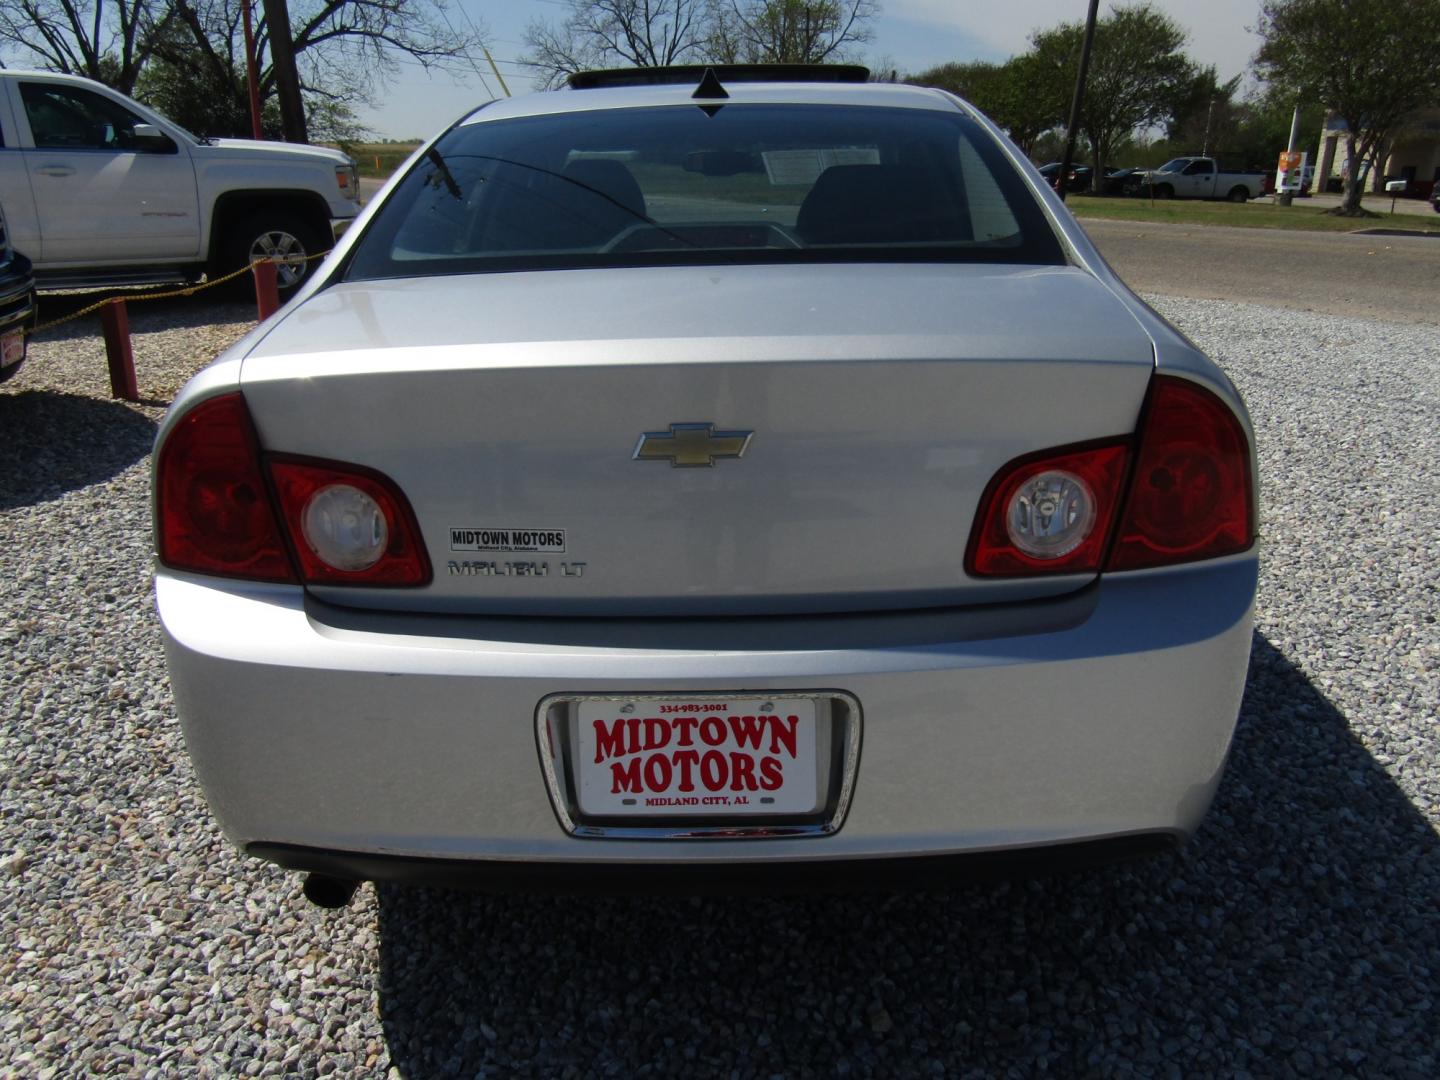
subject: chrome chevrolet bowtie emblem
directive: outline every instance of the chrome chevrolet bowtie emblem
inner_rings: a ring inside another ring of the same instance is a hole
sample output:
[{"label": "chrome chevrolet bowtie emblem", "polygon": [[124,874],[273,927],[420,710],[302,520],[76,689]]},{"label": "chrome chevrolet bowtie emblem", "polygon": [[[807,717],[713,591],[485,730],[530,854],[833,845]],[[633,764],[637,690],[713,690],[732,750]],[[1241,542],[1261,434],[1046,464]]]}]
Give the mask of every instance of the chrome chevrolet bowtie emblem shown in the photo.
[{"label": "chrome chevrolet bowtie emblem", "polygon": [[633,454],[633,460],[667,460],[675,467],[711,467],[718,458],[742,458],[754,433],[750,431],[716,431],[712,423],[671,423],[668,432],[646,432],[640,437]]}]

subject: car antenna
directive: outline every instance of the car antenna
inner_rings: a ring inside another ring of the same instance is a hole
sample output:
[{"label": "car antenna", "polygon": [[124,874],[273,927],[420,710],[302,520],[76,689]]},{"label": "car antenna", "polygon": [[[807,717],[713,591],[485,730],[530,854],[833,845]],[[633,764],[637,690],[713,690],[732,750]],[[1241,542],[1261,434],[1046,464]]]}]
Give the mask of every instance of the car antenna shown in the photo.
[{"label": "car antenna", "polygon": [[[713,67],[707,67],[698,86],[692,95],[692,99],[728,99],[730,95],[726,91]],[[699,105],[699,108],[708,116],[712,117],[724,106],[717,104]]]}]

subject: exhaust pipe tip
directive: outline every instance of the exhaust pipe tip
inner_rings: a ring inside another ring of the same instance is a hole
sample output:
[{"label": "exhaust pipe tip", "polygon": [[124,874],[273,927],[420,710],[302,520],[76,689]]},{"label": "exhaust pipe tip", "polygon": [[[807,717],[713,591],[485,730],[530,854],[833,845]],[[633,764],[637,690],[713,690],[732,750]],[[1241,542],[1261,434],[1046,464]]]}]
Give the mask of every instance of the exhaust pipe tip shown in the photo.
[{"label": "exhaust pipe tip", "polygon": [[360,884],[359,880],[335,877],[318,873],[310,873],[304,878],[303,891],[305,898],[320,908],[333,910],[343,908],[349,903]]}]

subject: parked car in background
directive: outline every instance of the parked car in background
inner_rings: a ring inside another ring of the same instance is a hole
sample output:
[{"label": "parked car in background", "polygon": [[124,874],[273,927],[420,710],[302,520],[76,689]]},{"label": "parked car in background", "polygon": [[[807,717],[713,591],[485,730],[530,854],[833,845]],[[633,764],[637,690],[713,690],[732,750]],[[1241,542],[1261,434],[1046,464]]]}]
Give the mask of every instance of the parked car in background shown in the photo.
[{"label": "parked car in background", "polygon": [[335,227],[354,218],[359,210],[357,174],[354,159],[328,148],[234,139],[199,139],[142,105],[98,83],[77,76],[0,69],[0,200],[7,209],[14,242],[31,257],[42,285],[61,286],[172,281],[222,273],[262,257],[275,258],[282,293],[296,289],[334,242]]},{"label": "parked car in background", "polygon": [[1117,196],[1126,196],[1138,193],[1143,177],[1143,171],[1135,167],[1107,169],[1102,185],[1102,194]]},{"label": "parked car in background", "polygon": [[27,355],[27,333],[35,323],[37,306],[32,267],[29,259],[15,250],[11,244],[3,208],[0,208],[0,382],[6,381],[18,372]]},{"label": "parked car in background", "polygon": [[[1138,170],[1131,168],[1106,169],[1104,178],[1097,193],[1104,195],[1120,195],[1133,193],[1132,189],[1139,186]],[[1092,180],[1094,174],[1093,165],[1075,164],[1069,172],[1066,188],[1067,193],[1092,193],[1094,187]],[[1053,188],[1055,179],[1061,164],[1053,162],[1039,167],[1041,173]]]},{"label": "parked car in background", "polygon": [[176,703],[196,772],[228,837],[247,853],[309,873],[311,899],[343,904],[358,879],[555,881],[634,890],[662,875],[856,882],[968,858],[1090,859],[1167,849],[1197,829],[1221,777],[1246,677],[1257,576],[1256,458],[1246,409],[1227,376],[1115,276],[1070,214],[1002,133],[974,108],[941,90],[867,82],[864,68],[715,67],[582,73],[564,90],[499,100],[477,109],[423,148],[289,306],[188,383],[163,422],[154,457],[156,594]]},{"label": "parked car in background", "polygon": [[[1078,165],[1073,165],[1067,174],[1066,193],[1077,193],[1087,191],[1090,185],[1090,176],[1093,170],[1090,166]],[[1057,176],[1062,164],[1056,161],[1039,167],[1040,172],[1050,186],[1054,189]]]},{"label": "parked car in background", "polygon": [[1183,198],[1223,199],[1234,202],[1243,202],[1260,196],[1264,189],[1264,172],[1223,171],[1212,157],[1181,157],[1174,159],[1147,173],[1143,185],[1142,193],[1151,194],[1158,199]]}]

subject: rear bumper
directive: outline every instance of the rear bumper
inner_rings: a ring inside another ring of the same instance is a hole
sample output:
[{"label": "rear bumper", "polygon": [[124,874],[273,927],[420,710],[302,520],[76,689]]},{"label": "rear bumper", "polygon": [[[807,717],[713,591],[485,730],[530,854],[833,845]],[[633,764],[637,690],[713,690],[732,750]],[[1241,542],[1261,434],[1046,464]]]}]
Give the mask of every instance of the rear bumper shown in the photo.
[{"label": "rear bumper", "polygon": [[[1065,601],[977,610],[803,619],[633,621],[419,617],[346,612],[307,600],[299,590],[159,575],[157,591],[176,699],[191,757],[221,826],[239,847],[298,868],[325,870],[336,859],[362,876],[392,877],[390,866],[474,862],[481,876],[518,864],[546,864],[556,873],[723,864],[736,872],[782,872],[786,866],[1001,852],[1149,834],[1181,840],[1199,824],[1221,775],[1244,684],[1258,564],[1254,553],[1176,570],[1116,575]],[[848,816],[832,836],[753,839],[594,839],[567,835],[551,804],[534,735],[537,705],[556,693],[635,694],[682,691],[812,690],[820,686],[852,694],[865,712],[860,759]]]},{"label": "rear bumper", "polygon": [[269,844],[250,844],[247,853],[287,869],[349,880],[481,889],[492,892],[513,891],[594,894],[692,894],[853,892],[905,887],[946,887],[1017,876],[1034,876],[1096,867],[1174,851],[1181,837],[1170,833],[1147,834],[979,853],[859,860],[799,860],[782,863],[639,863],[547,862],[485,859],[455,860],[378,855]]}]

